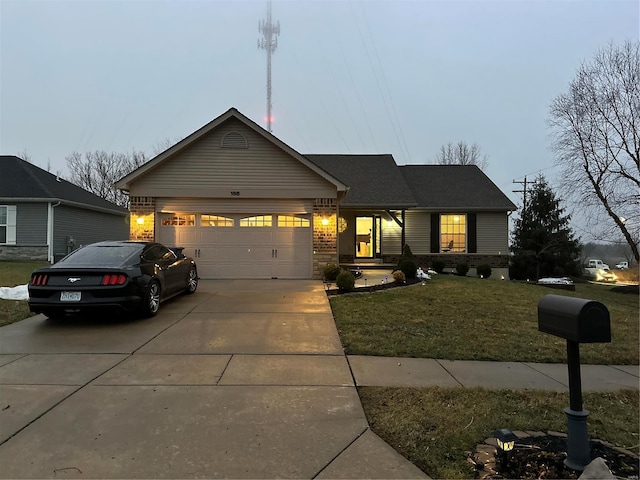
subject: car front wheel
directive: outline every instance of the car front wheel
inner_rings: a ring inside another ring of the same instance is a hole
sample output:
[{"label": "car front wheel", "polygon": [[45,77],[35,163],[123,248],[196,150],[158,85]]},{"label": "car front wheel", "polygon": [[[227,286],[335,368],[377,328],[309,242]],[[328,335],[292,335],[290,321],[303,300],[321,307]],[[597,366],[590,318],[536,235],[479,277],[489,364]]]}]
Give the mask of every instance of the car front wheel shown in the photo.
[{"label": "car front wheel", "polygon": [[189,271],[188,276],[187,283],[187,287],[185,291],[188,294],[193,294],[196,290],[198,286],[198,277],[196,269],[192,267]]},{"label": "car front wheel", "polygon": [[142,309],[144,316],[151,317],[156,315],[160,307],[160,301],[161,289],[159,283],[154,279],[149,285]]}]

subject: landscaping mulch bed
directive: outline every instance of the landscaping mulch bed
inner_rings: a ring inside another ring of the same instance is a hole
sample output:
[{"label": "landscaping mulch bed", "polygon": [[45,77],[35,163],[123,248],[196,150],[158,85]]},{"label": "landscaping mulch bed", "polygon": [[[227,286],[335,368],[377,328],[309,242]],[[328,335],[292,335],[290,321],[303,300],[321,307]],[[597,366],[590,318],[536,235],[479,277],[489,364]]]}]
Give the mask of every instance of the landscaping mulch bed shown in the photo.
[{"label": "landscaping mulch bed", "polygon": [[[495,439],[489,438],[485,444],[479,445],[475,453],[468,458],[476,469],[476,478],[485,479],[504,479],[508,478],[529,479],[577,479],[582,472],[573,470],[565,466],[564,461],[567,457],[566,452],[566,437],[561,435],[543,435],[522,438],[516,442],[516,448],[505,457],[500,457],[494,446]],[[639,458],[632,453],[599,440],[590,440],[591,459],[599,457],[603,459],[613,475],[619,478],[638,479],[639,473]]]},{"label": "landscaping mulch bed", "polygon": [[[340,290],[336,288],[330,288],[326,289],[327,296],[360,293],[371,293],[395,288],[404,287],[421,283],[423,280],[417,279],[408,279],[403,283],[390,282],[358,287],[354,288],[351,290]],[[331,285],[335,285],[335,283]]]}]

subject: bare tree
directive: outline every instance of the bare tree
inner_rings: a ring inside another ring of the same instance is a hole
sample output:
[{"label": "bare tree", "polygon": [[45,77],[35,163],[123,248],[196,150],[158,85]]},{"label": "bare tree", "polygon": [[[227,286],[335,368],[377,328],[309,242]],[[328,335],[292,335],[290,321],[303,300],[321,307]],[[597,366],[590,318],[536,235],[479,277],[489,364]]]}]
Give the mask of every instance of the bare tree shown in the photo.
[{"label": "bare tree", "polygon": [[549,123],[552,130],[552,147],[556,155],[556,164],[562,167],[562,178],[560,187],[566,198],[574,201],[588,220],[594,238],[616,240],[622,237],[630,246],[636,261],[640,261],[638,247],[640,231],[640,42],[627,42],[619,47],[610,44],[596,54],[592,61],[583,63],[569,86],[569,91],[556,97],[551,105]]},{"label": "bare tree", "polygon": [[129,197],[115,188],[114,183],[146,162],[145,153],[133,151],[129,154],[115,153],[108,153],[104,151],[87,152],[83,155],[76,151],[65,157],[70,174],[69,181],[111,202],[124,207],[128,207]]},{"label": "bare tree", "polygon": [[182,137],[178,137],[174,140],[169,139],[167,136],[164,140],[160,141],[153,145],[152,150],[154,157],[162,153],[182,140]]},{"label": "bare tree", "polygon": [[446,145],[442,145],[439,152],[436,156],[436,163],[446,165],[476,165],[483,170],[488,166],[488,156],[482,154],[479,144],[475,143],[469,146],[466,142],[460,141],[458,143],[454,144],[450,142]]}]

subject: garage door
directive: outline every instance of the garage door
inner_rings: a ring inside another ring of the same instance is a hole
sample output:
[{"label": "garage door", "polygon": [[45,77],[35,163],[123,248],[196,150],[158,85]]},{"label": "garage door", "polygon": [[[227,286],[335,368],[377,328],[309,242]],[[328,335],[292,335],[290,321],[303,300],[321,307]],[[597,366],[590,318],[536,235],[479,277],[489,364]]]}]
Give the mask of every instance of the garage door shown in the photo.
[{"label": "garage door", "polygon": [[159,213],[158,239],[163,244],[185,247],[185,253],[196,259],[200,277],[206,279],[247,278],[267,279],[272,278],[295,279],[312,277],[312,232],[310,214],[265,214],[261,215],[245,214],[175,214]]}]

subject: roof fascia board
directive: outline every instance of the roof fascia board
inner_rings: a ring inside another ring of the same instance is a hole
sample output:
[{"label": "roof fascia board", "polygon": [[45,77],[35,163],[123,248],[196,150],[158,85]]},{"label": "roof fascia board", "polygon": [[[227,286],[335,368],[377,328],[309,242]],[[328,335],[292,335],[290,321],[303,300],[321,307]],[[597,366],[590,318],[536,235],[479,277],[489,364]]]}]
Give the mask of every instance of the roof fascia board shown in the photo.
[{"label": "roof fascia board", "polygon": [[97,211],[105,213],[115,214],[123,216],[127,216],[129,214],[128,210],[124,211],[96,206],[90,205],[84,203],[76,202],[58,198],[38,198],[24,197],[26,198],[18,197],[0,197],[0,204],[11,203],[13,204],[18,203],[58,203],[62,205],[70,206],[87,210]]},{"label": "roof fascia board", "polygon": [[235,118],[270,142],[274,144],[295,158],[307,167],[336,187],[338,191],[347,191],[348,187],[343,183],[320,168],[302,155],[270,133],[260,127],[254,122],[242,114],[234,107],[194,132],[190,135],[154,158],[118,181],[114,184],[117,189],[129,191],[129,184],[141,176],[152,170],[177,153],[193,143],[231,118]]}]

